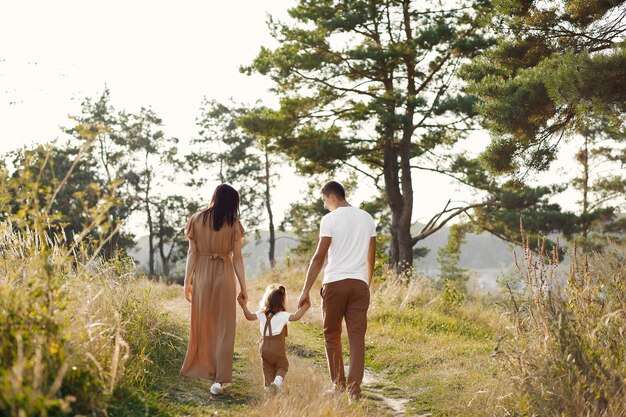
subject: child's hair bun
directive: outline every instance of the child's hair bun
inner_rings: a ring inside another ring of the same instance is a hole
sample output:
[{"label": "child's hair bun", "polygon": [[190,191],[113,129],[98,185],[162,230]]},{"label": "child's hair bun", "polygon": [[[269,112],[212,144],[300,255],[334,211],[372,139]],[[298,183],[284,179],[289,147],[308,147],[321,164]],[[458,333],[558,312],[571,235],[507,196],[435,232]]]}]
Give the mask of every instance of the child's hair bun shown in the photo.
[{"label": "child's hair bun", "polygon": [[285,292],[285,287],[281,285],[280,285],[278,289],[279,291],[279,293],[284,294]]}]

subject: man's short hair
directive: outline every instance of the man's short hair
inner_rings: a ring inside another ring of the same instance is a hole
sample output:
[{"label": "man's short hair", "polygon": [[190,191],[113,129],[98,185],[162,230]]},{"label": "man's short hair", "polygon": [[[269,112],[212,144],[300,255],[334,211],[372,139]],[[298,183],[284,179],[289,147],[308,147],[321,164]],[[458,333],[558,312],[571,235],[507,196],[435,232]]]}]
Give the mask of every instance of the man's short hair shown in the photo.
[{"label": "man's short hair", "polygon": [[327,196],[332,194],[333,195],[340,199],[345,199],[345,190],[343,186],[339,182],[335,181],[329,181],[324,184],[321,190],[322,193]]}]

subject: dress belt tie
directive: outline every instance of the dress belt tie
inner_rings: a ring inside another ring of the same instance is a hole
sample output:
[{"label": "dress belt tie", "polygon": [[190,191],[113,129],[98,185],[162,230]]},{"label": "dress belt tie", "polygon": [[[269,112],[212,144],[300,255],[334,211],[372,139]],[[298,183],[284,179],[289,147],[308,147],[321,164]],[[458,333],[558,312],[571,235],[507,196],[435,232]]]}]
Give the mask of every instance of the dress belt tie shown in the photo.
[{"label": "dress belt tie", "polygon": [[199,257],[206,257],[210,259],[208,260],[214,261],[218,261],[218,275],[222,275],[224,272],[225,257],[229,254],[211,253],[213,254],[199,254]]}]

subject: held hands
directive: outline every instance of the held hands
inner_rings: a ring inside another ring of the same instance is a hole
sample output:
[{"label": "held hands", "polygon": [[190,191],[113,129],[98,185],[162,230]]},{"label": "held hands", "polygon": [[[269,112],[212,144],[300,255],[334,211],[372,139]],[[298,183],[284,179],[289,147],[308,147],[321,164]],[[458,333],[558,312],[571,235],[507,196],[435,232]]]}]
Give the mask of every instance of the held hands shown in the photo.
[{"label": "held hands", "polygon": [[243,291],[242,289],[237,297],[237,302],[242,306],[247,303],[248,297],[247,292],[244,288]]},{"label": "held hands", "polygon": [[245,307],[243,306],[247,305],[247,300],[244,299],[238,296],[237,299],[238,304],[242,307]]},{"label": "held hands", "polygon": [[302,292],[300,296],[298,301],[297,308],[299,309],[306,305],[305,309],[308,309],[311,305],[309,293],[307,292]]}]

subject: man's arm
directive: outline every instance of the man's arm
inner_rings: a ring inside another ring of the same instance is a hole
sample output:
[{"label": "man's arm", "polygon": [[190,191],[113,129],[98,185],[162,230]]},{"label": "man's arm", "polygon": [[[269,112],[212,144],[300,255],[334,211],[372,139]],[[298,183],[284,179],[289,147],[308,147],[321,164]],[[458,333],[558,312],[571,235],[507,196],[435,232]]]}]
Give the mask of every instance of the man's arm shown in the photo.
[{"label": "man's arm", "polygon": [[371,285],[372,278],[374,270],[376,257],[376,237],[371,237],[369,245],[368,254],[367,264],[368,270],[368,285]]},{"label": "man's arm", "polygon": [[310,290],[317,277],[321,271],[326,256],[331,243],[331,237],[324,236],[320,238],[316,251],[310,262],[307,273],[307,277],[298,302],[298,308],[302,307],[303,304],[307,302],[310,304],[309,295]]}]

